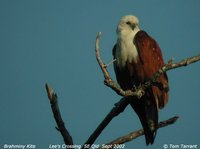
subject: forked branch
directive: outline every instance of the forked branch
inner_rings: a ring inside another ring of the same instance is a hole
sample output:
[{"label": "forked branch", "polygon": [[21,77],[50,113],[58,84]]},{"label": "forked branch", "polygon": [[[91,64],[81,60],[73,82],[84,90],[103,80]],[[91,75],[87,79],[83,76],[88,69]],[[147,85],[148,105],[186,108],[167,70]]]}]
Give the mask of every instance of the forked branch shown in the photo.
[{"label": "forked branch", "polygon": [[150,80],[145,83],[141,86],[135,89],[131,90],[124,90],[115,82],[114,82],[110,76],[108,71],[101,59],[99,52],[99,45],[101,34],[101,32],[99,32],[96,38],[95,49],[96,58],[99,65],[103,73],[105,81],[104,79],[105,86],[106,85],[112,89],[118,94],[124,97],[130,96],[134,96],[137,98],[141,98],[141,97],[144,93],[146,88],[150,87],[153,83],[155,83],[158,77],[165,72],[169,70],[174,69],[180,67],[186,66],[195,62],[199,61],[200,59],[200,54],[196,56],[188,58],[176,63],[174,63],[170,61],[157,71]]}]

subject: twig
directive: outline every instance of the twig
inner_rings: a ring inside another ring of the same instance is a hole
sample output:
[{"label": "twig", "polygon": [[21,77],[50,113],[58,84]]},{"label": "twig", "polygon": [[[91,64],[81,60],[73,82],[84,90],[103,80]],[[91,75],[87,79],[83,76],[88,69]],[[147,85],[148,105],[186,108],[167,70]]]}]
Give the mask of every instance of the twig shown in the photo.
[{"label": "twig", "polygon": [[86,141],[82,147],[83,149],[87,144],[87,148],[89,148],[95,141],[101,133],[103,130],[109,123],[112,119],[124,111],[124,110],[129,103],[129,99],[127,98],[122,98],[119,102],[115,104],[115,105],[112,109],[107,115],[104,119],[99,125],[96,129],[91,135],[87,141]]},{"label": "twig", "polygon": [[47,84],[45,85],[48,97],[50,101],[51,106],[54,117],[57,124],[58,128],[55,128],[59,131],[60,131],[61,134],[63,138],[66,145],[73,145],[73,141],[72,138],[69,133],[67,129],[66,129],[60,113],[58,104],[57,100],[57,96],[56,93],[54,93],[53,89]]},{"label": "twig", "polygon": [[[118,138],[106,144],[109,148],[109,149],[113,148],[116,144],[123,144],[127,142],[134,140],[132,139],[136,139],[136,138],[141,136],[145,134],[144,133],[143,129],[140,129],[140,130],[132,132],[128,134]],[[158,124],[158,129],[175,123],[179,117],[178,116],[174,116],[176,117],[173,117],[167,120],[163,121]]]},{"label": "twig", "polygon": [[106,68],[112,64],[117,60],[115,59],[112,60],[112,61],[107,64],[104,65],[105,68],[106,66]]},{"label": "twig", "polygon": [[96,58],[99,65],[104,75],[104,81],[105,85],[106,85],[112,89],[118,94],[124,97],[133,96],[135,96],[137,99],[142,97],[141,96],[144,94],[145,89],[149,87],[154,83],[155,83],[158,77],[165,72],[169,70],[184,66],[191,64],[200,60],[200,55],[195,56],[190,58],[188,58],[176,63],[169,62],[157,71],[150,80],[145,83],[140,87],[136,88],[136,90],[125,90],[121,89],[119,85],[113,81],[109,74],[109,73],[106,67],[104,67],[104,65],[100,57],[99,50],[99,43],[101,35],[101,32],[99,32],[96,39],[95,48]]}]

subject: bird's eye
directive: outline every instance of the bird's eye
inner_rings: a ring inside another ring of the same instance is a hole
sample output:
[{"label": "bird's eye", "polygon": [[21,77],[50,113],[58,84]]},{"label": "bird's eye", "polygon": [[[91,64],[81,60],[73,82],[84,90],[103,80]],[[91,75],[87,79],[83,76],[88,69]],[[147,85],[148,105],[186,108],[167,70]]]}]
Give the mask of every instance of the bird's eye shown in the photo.
[{"label": "bird's eye", "polygon": [[126,23],[133,31],[135,27],[135,24],[134,24],[129,21],[127,21]]}]

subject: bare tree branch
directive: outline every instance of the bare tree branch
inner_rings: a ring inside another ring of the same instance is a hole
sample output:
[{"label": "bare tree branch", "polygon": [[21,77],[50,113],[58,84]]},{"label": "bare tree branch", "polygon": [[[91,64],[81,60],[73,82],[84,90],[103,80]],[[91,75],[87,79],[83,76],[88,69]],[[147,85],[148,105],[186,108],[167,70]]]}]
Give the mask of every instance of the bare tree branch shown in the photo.
[{"label": "bare tree branch", "polygon": [[[144,131],[145,130],[141,129],[140,130],[132,132],[128,134],[118,138],[106,144],[109,148],[109,149],[113,148],[116,144],[123,144],[125,143],[133,140],[136,139],[136,138],[141,136],[144,135]],[[178,116],[174,116],[176,117],[173,117],[167,120],[163,121],[158,124],[158,129],[175,123],[179,117]]]},{"label": "bare tree branch", "polygon": [[123,98],[117,103],[115,105],[112,109],[107,115],[104,119],[99,125],[96,129],[91,135],[87,141],[86,141],[82,147],[83,148],[84,148],[86,144],[88,148],[89,147],[95,142],[95,141],[101,133],[103,130],[109,123],[112,119],[124,111],[124,110],[129,103],[129,99],[125,97],[126,98]]},{"label": "bare tree branch", "polygon": [[165,72],[169,70],[184,66],[191,64],[200,60],[200,55],[195,56],[190,58],[188,58],[176,63],[172,63],[171,61],[166,64],[154,74],[152,78],[141,86],[135,89],[131,90],[125,90],[121,89],[119,85],[113,81],[109,74],[109,73],[106,66],[102,61],[100,57],[99,50],[99,43],[101,35],[101,32],[99,32],[96,39],[95,48],[95,52],[97,61],[104,75],[104,81],[105,85],[106,85],[112,89],[118,94],[124,97],[131,96],[135,96],[137,99],[142,97],[141,96],[144,94],[146,88],[150,87],[153,83],[155,83],[158,77]]},{"label": "bare tree branch", "polygon": [[55,120],[57,124],[58,128],[56,127],[57,130],[60,131],[61,134],[63,138],[66,145],[73,145],[73,141],[71,136],[70,135],[68,131],[65,127],[64,123],[61,116],[57,100],[57,96],[56,93],[54,93],[53,89],[47,84],[45,85],[48,97],[50,101],[51,107]]},{"label": "bare tree branch", "polygon": [[154,74],[152,78],[144,84],[143,85],[142,87],[144,90],[149,87],[154,83],[155,83],[158,77],[165,72],[170,70],[173,69],[177,69],[175,68],[186,66],[190,64],[194,63],[198,61],[200,61],[200,55],[196,55],[198,56],[195,56],[182,60],[181,61],[176,63],[172,63],[172,61],[170,61],[166,64]]}]

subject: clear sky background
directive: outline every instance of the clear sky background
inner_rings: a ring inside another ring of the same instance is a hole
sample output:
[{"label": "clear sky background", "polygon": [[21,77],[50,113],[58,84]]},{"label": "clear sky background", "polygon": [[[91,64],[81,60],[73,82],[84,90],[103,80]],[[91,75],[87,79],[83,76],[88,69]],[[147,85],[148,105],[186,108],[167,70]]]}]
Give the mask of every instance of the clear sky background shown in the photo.
[{"label": "clear sky background", "polygon": [[[95,58],[94,47],[96,35],[100,30],[102,33],[102,38],[100,42],[101,54],[102,58],[106,63],[111,61],[112,57],[111,50],[116,41],[116,27],[120,18],[125,15],[130,14],[138,16],[140,23],[140,28],[146,31],[157,40],[162,50],[165,62],[172,58],[176,61],[199,54],[200,50],[199,46],[200,40],[200,1],[196,0],[175,0],[164,1],[156,0],[148,1],[144,0],[110,1],[96,1],[92,0],[80,1],[75,0],[45,1],[28,1],[24,0],[12,1],[6,1],[0,0],[0,97],[0,149],[5,144],[35,144],[38,149],[44,148],[48,148],[50,144],[63,144],[63,140],[60,134],[55,128],[56,124],[53,117],[45,89],[45,82],[49,83],[54,89],[58,95],[60,109],[65,123],[73,138],[75,144],[83,144],[113,106],[121,98],[117,94],[103,84],[103,77]],[[155,143],[151,146],[146,147],[144,137],[139,138],[126,144],[126,149],[136,148],[139,149],[162,149],[164,144],[197,144],[200,148],[200,99],[199,95],[200,89],[200,61],[187,67],[177,69],[168,72],[170,87],[170,93],[169,102],[165,108],[160,113],[160,120],[164,120],[176,115],[181,117],[174,125],[163,128],[158,131]],[[106,143],[132,131],[142,127],[136,115],[129,106],[123,113],[115,118],[103,132],[95,143],[97,144]],[[108,69],[115,80],[112,64]]]}]

